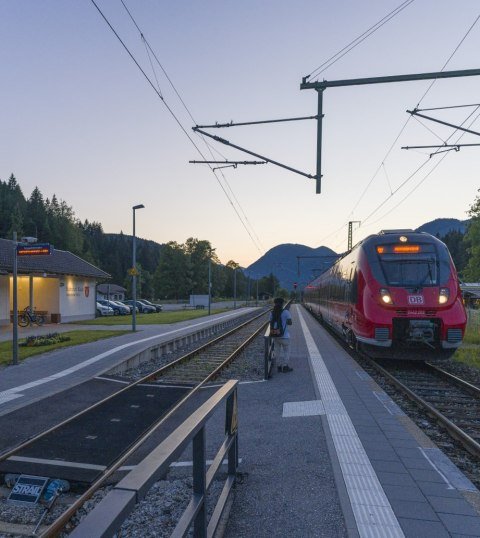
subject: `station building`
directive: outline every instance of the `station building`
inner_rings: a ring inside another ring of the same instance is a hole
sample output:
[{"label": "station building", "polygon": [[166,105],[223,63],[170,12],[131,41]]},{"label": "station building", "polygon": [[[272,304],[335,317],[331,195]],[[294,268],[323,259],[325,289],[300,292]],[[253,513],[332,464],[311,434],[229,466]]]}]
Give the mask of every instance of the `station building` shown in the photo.
[{"label": "station building", "polygon": [[127,291],[124,287],[114,284],[105,283],[97,285],[97,298],[99,299],[108,300],[121,301],[125,300],[125,296]]},{"label": "station building", "polygon": [[[46,315],[47,322],[64,322],[86,320],[95,318],[96,308],[96,287],[98,282],[110,278],[109,274],[68,251],[59,250],[52,248],[51,255],[35,256],[17,256],[17,264],[18,310],[20,311],[29,306]],[[13,241],[0,238],[0,325],[6,325],[10,323],[13,310],[13,264],[15,252],[15,245]]]}]

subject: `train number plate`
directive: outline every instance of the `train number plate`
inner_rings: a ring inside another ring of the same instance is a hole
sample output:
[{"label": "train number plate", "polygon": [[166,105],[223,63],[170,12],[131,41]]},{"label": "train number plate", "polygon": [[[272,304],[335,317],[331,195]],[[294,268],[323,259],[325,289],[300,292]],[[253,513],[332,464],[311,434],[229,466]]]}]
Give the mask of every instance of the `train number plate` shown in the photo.
[{"label": "train number plate", "polygon": [[411,305],[423,305],[424,303],[424,296],[422,295],[409,295],[408,298],[408,303]]}]

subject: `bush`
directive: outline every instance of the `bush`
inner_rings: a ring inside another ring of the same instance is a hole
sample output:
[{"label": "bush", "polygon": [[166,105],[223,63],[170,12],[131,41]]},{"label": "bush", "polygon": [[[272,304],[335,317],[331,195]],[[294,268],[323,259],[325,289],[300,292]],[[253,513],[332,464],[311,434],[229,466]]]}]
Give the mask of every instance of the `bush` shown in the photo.
[{"label": "bush", "polygon": [[30,336],[25,339],[26,340],[18,345],[26,347],[45,346],[55,344],[71,340],[70,336],[65,336],[59,333],[49,333],[49,334],[37,336]]}]

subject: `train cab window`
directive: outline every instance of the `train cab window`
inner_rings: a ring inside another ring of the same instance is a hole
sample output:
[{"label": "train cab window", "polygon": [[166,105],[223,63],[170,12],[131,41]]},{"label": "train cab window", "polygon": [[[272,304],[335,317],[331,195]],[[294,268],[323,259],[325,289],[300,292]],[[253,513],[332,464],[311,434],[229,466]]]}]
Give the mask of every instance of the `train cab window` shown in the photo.
[{"label": "train cab window", "polygon": [[377,248],[380,259],[381,266],[385,276],[387,284],[393,286],[412,287],[433,286],[438,285],[438,264],[437,257],[434,245],[417,245],[417,250],[405,251],[395,251],[395,246],[392,247],[387,245],[382,251]]}]

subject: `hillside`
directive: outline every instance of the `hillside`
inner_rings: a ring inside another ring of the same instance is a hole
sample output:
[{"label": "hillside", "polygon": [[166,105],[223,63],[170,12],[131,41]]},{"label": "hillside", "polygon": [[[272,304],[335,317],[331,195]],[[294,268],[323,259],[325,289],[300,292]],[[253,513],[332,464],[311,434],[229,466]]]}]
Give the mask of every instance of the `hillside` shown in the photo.
[{"label": "hillside", "polygon": [[464,234],[469,220],[460,220],[452,218],[439,218],[432,221],[426,223],[419,227],[416,231],[429,233],[433,235],[441,238],[445,236],[448,232],[453,231],[457,231]]},{"label": "hillside", "polygon": [[[264,255],[244,270],[244,273],[248,276],[255,279],[272,273],[279,279],[281,287],[291,290],[295,281],[298,283],[298,287],[301,288],[307,284],[311,279],[313,274],[317,274],[324,270],[332,260],[332,256],[336,256],[335,252],[327,247],[322,246],[315,249],[301,244],[281,244],[271,249]],[[298,259],[297,256],[310,256],[313,258],[304,258]]]}]

